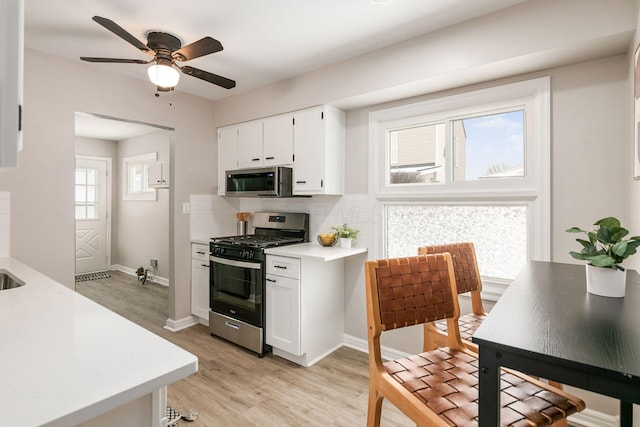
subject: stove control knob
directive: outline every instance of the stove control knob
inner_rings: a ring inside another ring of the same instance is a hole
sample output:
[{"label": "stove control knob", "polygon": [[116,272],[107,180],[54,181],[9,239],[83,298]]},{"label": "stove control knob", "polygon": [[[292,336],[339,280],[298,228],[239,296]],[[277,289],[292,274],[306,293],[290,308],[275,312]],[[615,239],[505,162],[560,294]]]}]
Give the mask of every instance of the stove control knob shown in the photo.
[{"label": "stove control knob", "polygon": [[250,250],[243,250],[242,253],[242,258],[247,259],[252,259],[254,254],[254,251]]}]

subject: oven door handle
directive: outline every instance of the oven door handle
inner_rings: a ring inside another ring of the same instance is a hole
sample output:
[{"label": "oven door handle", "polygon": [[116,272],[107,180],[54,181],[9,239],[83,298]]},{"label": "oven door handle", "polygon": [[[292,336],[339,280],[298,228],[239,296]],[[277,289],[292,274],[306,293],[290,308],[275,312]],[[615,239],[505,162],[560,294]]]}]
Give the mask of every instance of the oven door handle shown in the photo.
[{"label": "oven door handle", "polygon": [[239,261],[223,258],[212,256],[210,256],[210,261],[221,264],[231,266],[242,268],[246,268],[259,270],[262,269],[262,262],[251,262]]}]

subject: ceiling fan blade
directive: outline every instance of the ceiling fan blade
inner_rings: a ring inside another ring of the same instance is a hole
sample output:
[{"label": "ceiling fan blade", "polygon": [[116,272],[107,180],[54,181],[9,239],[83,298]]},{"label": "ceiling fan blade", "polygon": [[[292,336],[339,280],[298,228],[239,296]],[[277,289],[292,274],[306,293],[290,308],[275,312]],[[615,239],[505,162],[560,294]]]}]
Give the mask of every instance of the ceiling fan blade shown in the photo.
[{"label": "ceiling fan blade", "polygon": [[205,37],[184,47],[172,53],[172,57],[177,60],[182,62],[203,56],[223,50],[222,44],[217,40],[210,37]]},{"label": "ceiling fan blade", "polygon": [[142,42],[111,20],[103,17],[98,16],[94,16],[92,19],[99,24],[140,50],[146,53],[153,55],[155,54],[147,45]]},{"label": "ceiling fan blade", "polygon": [[180,67],[183,73],[206,81],[222,87],[226,89],[233,89],[236,85],[236,81],[205,71],[188,66],[183,66],[185,67]]},{"label": "ceiling fan blade", "polygon": [[110,58],[88,57],[80,57],[81,60],[89,62],[106,63],[126,63],[147,64],[153,61],[147,61],[135,59],[126,59]]}]

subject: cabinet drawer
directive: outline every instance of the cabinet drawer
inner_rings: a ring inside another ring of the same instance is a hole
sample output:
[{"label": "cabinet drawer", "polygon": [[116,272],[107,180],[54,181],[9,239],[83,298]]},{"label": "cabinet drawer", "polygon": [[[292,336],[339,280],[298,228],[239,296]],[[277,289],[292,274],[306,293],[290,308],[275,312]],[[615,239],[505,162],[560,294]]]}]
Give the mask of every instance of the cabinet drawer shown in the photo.
[{"label": "cabinet drawer", "polygon": [[266,262],[266,273],[278,276],[296,279],[300,279],[300,260],[296,258],[268,255]]},{"label": "cabinet drawer", "polygon": [[191,255],[192,259],[196,259],[200,260],[209,261],[209,246],[204,244],[192,243],[192,253]]}]

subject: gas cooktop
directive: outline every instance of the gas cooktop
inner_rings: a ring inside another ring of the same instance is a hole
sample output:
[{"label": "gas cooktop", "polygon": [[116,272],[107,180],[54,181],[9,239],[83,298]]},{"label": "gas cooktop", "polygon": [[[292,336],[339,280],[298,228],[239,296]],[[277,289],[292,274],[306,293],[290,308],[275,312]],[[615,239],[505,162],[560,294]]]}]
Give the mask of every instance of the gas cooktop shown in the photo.
[{"label": "gas cooktop", "polygon": [[253,214],[253,223],[255,227],[254,234],[250,234],[220,237],[215,237],[211,239],[212,254],[215,247],[229,246],[243,248],[262,249],[277,246],[304,242],[308,241],[309,229],[309,215],[305,213],[279,212],[257,212]]},{"label": "gas cooktop", "polygon": [[211,241],[216,244],[236,245],[257,248],[265,248],[282,245],[303,242],[305,238],[298,237],[274,236],[252,234],[248,235],[243,235],[222,237],[212,238]]}]

